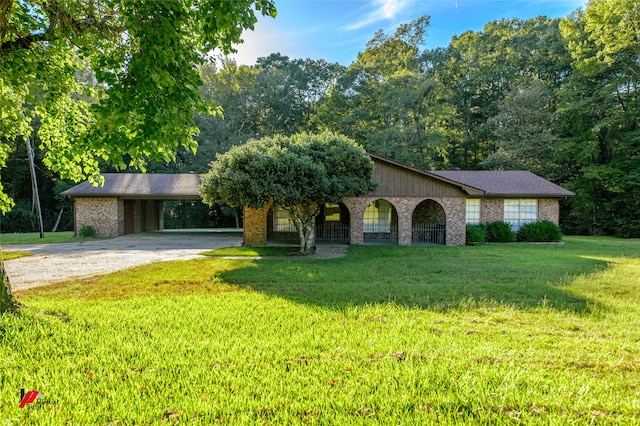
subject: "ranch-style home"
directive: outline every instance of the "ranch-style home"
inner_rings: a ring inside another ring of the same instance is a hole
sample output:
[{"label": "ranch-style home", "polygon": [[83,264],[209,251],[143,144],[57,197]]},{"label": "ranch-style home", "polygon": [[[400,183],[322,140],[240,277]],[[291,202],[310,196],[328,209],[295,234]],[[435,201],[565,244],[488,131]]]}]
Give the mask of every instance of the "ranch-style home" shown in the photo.
[{"label": "ranch-style home", "polygon": [[[316,221],[317,242],[321,243],[418,245],[423,244],[456,246],[465,244],[466,225],[502,220],[511,224],[515,231],[528,222],[544,220],[559,223],[559,199],[574,196],[571,192],[528,171],[425,171],[370,153],[375,165],[373,180],[379,182],[378,189],[364,196],[345,198],[341,203],[324,205]],[[76,235],[84,225],[93,227],[98,235],[115,236],[163,229],[163,200],[201,199],[198,190],[201,178],[196,174],[108,174],[104,175],[104,187],[95,187],[86,181],[62,193],[74,198]],[[244,207],[244,245],[260,246],[277,241],[297,241],[295,230],[284,211],[275,206],[267,205],[259,209]]]}]

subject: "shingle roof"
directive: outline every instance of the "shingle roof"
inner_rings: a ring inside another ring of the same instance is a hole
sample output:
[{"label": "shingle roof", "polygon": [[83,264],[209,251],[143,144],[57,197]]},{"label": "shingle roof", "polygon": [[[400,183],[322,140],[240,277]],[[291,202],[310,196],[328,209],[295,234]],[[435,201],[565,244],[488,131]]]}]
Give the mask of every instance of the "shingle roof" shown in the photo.
[{"label": "shingle roof", "polygon": [[198,188],[201,183],[200,174],[152,174],[130,173],[104,173],[104,186],[95,186],[88,182],[84,182],[63,192],[62,195],[78,197],[121,197],[144,198],[177,199],[200,199]]},{"label": "shingle roof", "polygon": [[484,190],[487,196],[495,196],[516,197],[525,196],[548,197],[568,197],[576,195],[571,192],[528,171],[473,171],[451,170],[449,171],[432,171],[434,174],[468,185]]},{"label": "shingle roof", "polygon": [[[84,182],[62,193],[62,195],[77,197],[110,197],[172,199],[201,199],[198,188],[201,183],[200,174],[152,174],[130,173],[104,173],[104,186],[94,186],[88,182]],[[405,165],[404,167],[427,176],[438,177],[451,184],[458,184],[463,185],[469,194],[479,194],[483,191],[485,196],[506,197],[571,197],[573,193],[528,171],[467,171],[457,170],[428,172],[412,168]],[[372,154],[372,157],[389,161],[400,166],[401,164]]]}]

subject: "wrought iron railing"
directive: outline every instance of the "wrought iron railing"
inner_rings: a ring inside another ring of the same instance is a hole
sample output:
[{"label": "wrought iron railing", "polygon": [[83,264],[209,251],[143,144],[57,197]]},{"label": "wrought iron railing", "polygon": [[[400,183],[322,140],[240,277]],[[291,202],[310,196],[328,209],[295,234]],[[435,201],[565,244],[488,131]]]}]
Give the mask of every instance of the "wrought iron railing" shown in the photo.
[{"label": "wrought iron railing", "polygon": [[397,227],[386,223],[381,224],[367,223],[364,228],[364,242],[367,244],[397,244],[398,240],[398,236]]},{"label": "wrought iron railing", "polygon": [[316,242],[328,243],[347,244],[350,242],[350,229],[349,225],[337,222],[326,222],[316,227]]},{"label": "wrought iron railing", "polygon": [[434,224],[414,224],[412,230],[412,244],[439,245],[445,245],[446,242],[445,237],[446,226]]}]

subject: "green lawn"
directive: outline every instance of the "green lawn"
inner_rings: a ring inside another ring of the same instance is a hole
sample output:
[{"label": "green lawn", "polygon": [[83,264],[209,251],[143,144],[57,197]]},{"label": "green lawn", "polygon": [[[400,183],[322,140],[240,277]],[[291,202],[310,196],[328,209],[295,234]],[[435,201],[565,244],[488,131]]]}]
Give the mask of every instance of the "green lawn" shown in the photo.
[{"label": "green lawn", "polygon": [[[153,264],[102,277],[81,280],[16,294],[23,306],[19,313],[0,316],[0,418],[7,424],[340,424],[422,425],[427,424],[640,424],[640,240],[572,237],[563,245],[486,245],[475,247],[350,247],[348,257],[328,260],[290,259],[208,259]],[[39,390],[45,397],[26,409],[18,409],[18,389]]]},{"label": "green lawn", "polygon": [[32,253],[28,252],[2,252],[0,249],[0,257],[5,261],[19,258],[24,257],[32,256]]},{"label": "green lawn", "polygon": [[202,253],[205,255],[223,257],[254,257],[287,256],[299,254],[299,247],[279,246],[257,247],[235,246],[233,247],[228,247],[220,248]]},{"label": "green lawn", "polygon": [[40,238],[40,233],[6,233],[0,234],[0,245],[21,244],[55,243],[61,243],[86,240],[86,238],[75,238],[73,231],[64,231],[66,232],[44,233],[44,238]]}]

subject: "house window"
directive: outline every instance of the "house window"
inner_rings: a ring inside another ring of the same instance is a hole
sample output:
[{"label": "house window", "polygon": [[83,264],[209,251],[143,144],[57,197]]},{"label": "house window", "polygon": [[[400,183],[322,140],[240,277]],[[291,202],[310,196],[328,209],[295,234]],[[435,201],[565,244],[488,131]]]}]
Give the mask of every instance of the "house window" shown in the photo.
[{"label": "house window", "polygon": [[324,222],[341,222],[340,210],[340,206],[338,204],[328,203],[324,205]]},{"label": "house window", "polygon": [[480,211],[481,199],[466,199],[466,224],[476,225],[480,223]]},{"label": "house window", "polygon": [[390,232],[391,230],[392,206],[387,200],[377,200],[369,205],[364,212],[364,222],[363,227],[365,233],[377,233]]},{"label": "house window", "polygon": [[288,214],[287,211],[277,206],[274,206],[273,211],[273,232],[297,232],[295,227]]},{"label": "house window", "polygon": [[506,199],[504,202],[504,221],[511,224],[513,230],[517,231],[525,224],[537,221],[537,199]]}]

